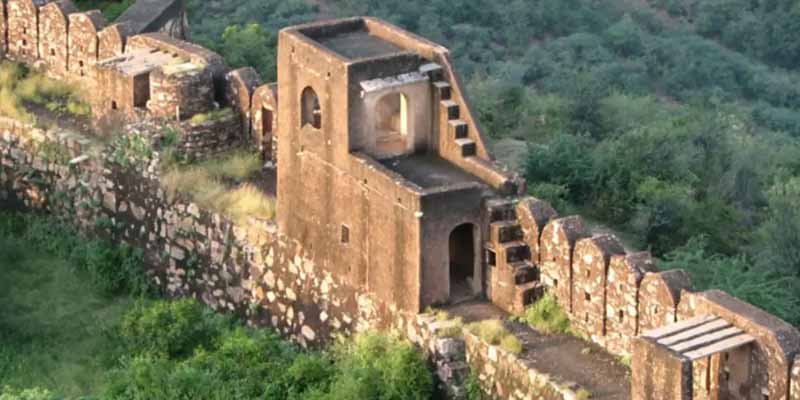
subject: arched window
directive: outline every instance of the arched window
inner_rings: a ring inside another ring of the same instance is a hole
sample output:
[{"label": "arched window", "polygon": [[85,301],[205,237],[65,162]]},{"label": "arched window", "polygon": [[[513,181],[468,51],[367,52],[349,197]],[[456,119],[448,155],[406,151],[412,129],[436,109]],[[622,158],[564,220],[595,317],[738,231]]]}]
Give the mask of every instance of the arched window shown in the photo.
[{"label": "arched window", "polygon": [[316,129],[320,129],[321,127],[322,114],[319,99],[315,91],[311,87],[307,87],[302,91],[301,102],[301,128],[308,124],[309,124]]}]

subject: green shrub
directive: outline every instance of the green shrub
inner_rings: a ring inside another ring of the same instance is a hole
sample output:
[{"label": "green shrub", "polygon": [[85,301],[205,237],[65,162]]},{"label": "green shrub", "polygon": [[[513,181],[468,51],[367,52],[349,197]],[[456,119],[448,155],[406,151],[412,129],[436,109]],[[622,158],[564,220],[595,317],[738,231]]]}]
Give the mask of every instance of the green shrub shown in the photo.
[{"label": "green shrub", "polygon": [[324,399],[336,400],[377,399],[395,400],[430,399],[433,392],[433,379],[424,356],[409,343],[395,337],[374,333],[366,333],[357,336],[353,339],[338,344],[334,351],[337,372]]},{"label": "green shrub", "polygon": [[546,334],[568,333],[570,329],[570,322],[568,316],[561,308],[555,296],[548,293],[532,305],[528,307],[520,319],[539,331]]},{"label": "green shrub", "polygon": [[20,390],[5,386],[5,387],[0,388],[0,400],[60,400],[61,398],[46,390],[37,388]]},{"label": "green shrub", "polygon": [[232,325],[230,319],[220,315],[214,314],[211,310],[194,300],[189,299],[170,302],[160,301],[154,302],[140,301],[124,316],[119,331],[120,338],[130,353],[135,354],[149,354],[173,358],[188,357],[199,347],[206,348],[213,348],[216,344],[216,339],[227,329]]}]

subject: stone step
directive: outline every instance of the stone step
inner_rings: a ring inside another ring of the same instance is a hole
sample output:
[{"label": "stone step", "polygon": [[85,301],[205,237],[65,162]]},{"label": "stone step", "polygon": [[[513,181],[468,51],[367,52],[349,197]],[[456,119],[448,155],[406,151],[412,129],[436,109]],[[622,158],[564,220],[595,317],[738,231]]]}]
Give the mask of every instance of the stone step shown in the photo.
[{"label": "stone step", "polygon": [[534,303],[544,295],[545,287],[541,281],[532,281],[523,284],[517,285],[515,287],[513,306],[515,312],[523,312],[526,307]]},{"label": "stone step", "polygon": [[457,102],[450,100],[442,100],[441,105],[444,113],[447,117],[447,121],[459,119],[460,115],[460,108]]},{"label": "stone step", "polygon": [[443,80],[444,75],[442,66],[440,64],[431,62],[432,63],[427,63],[420,66],[419,71],[422,74],[428,76],[430,80],[434,82]]},{"label": "stone step", "polygon": [[460,120],[452,120],[448,122],[448,124],[450,131],[450,137],[457,139],[463,139],[468,137],[468,125],[466,121]]},{"label": "stone step", "polygon": [[525,261],[516,262],[510,265],[514,270],[515,285],[522,285],[534,281],[539,281],[539,271],[537,267],[533,265],[533,263],[527,260],[523,260]]},{"label": "stone step", "polygon": [[530,259],[530,248],[524,241],[514,241],[510,242],[500,243],[495,247],[498,251],[499,262],[507,265],[511,265],[516,262],[525,261]]},{"label": "stone step", "polygon": [[456,144],[461,150],[461,155],[464,157],[474,156],[476,154],[477,148],[475,141],[467,138],[461,139],[456,139]]},{"label": "stone step", "polygon": [[523,239],[523,233],[520,224],[515,220],[504,220],[500,221],[491,222],[490,229],[490,241],[497,243],[516,241]]},{"label": "stone step", "polygon": [[440,100],[447,100],[451,99],[452,93],[452,88],[449,82],[445,81],[437,81],[433,83],[433,84],[439,94]]},{"label": "stone step", "polygon": [[517,217],[515,203],[511,200],[499,198],[487,200],[486,205],[485,205],[489,215],[490,222],[503,221],[517,221]]}]

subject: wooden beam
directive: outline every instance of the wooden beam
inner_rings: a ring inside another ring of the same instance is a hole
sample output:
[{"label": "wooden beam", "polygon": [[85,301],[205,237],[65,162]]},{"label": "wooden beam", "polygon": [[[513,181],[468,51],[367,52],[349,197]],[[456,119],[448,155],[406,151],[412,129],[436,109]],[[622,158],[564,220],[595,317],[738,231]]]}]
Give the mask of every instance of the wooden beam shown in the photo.
[{"label": "wooden beam", "polygon": [[658,339],[675,334],[708,322],[717,319],[715,316],[706,315],[696,318],[682,321],[663,327],[654,329],[643,333],[642,336],[647,338]]},{"label": "wooden beam", "polygon": [[721,319],[717,319],[699,326],[665,338],[658,340],[658,343],[668,346],[687,340],[711,333],[732,326],[729,322]]},{"label": "wooden beam", "polygon": [[681,342],[671,346],[672,350],[682,353],[706,346],[714,343],[743,333],[741,329],[734,327],[725,329],[708,334],[688,341]]},{"label": "wooden beam", "polygon": [[708,357],[712,355],[717,354],[755,342],[754,338],[748,334],[741,334],[736,336],[735,336],[702,348],[685,353],[686,357],[693,361],[699,359]]}]

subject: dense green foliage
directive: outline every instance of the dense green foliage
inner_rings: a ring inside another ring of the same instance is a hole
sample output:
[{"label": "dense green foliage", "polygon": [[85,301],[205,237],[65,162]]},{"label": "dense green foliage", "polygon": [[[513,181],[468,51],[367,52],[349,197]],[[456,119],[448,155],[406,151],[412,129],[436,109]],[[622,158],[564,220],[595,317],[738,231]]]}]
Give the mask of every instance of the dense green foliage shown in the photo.
[{"label": "dense green foliage", "polygon": [[[563,212],[578,212],[616,230],[634,247],[646,248],[670,261],[665,266],[691,269],[698,289],[725,288],[794,323],[800,325],[800,234],[800,188],[800,70],[800,6],[795,0],[648,0],[644,1],[514,0],[505,2],[422,0],[399,2],[368,0],[295,1],[287,2],[242,0],[225,4],[195,0],[190,3],[192,28],[200,40],[221,52],[236,66],[252,64],[270,81],[274,78],[275,34],[280,27],[318,17],[368,15],[381,17],[449,47],[467,84],[474,108],[485,131],[500,149],[510,150],[528,146],[528,151],[497,155],[525,171],[531,194],[551,201]],[[755,287],[781,287],[768,298],[744,294],[752,290],[725,284],[743,276]]]},{"label": "dense green foliage", "polygon": [[203,0],[188,0],[189,17],[194,40],[203,45],[220,53],[233,68],[250,66],[255,68],[266,82],[276,81],[276,56],[277,34],[279,29],[287,26],[312,20],[317,10],[316,6],[302,0],[219,1],[213,2]]},{"label": "dense green foliage", "polygon": [[[794,206],[800,202],[800,194],[793,183],[800,174],[800,128],[800,73],[770,65],[797,66],[796,1],[746,2],[736,0],[674,1],[668,3],[693,3],[699,14],[692,25],[666,18],[644,5],[618,1],[539,0],[486,3],[473,0],[390,2],[367,0],[343,0],[333,2],[340,14],[367,14],[381,16],[450,47],[467,82],[475,108],[486,132],[498,143],[529,143],[523,166],[532,194],[552,201],[563,211],[576,211],[615,228],[634,243],[672,261],[667,266],[689,268],[696,277],[696,288],[722,287],[796,324],[800,323],[800,246],[797,241],[800,225]],[[727,43],[702,24],[721,24],[747,17],[748,11],[761,21],[752,29],[771,30],[767,36],[745,34]],[[729,283],[745,274],[751,287],[734,289]],[[772,293],[757,297],[753,293],[777,287]],[[720,18],[719,7],[733,11]],[[703,279],[703,274],[722,277],[714,280]],[[739,46],[762,50],[758,55]]]},{"label": "dense green foliage", "polygon": [[134,3],[134,0],[75,0],[74,3],[80,10],[87,11],[96,9],[102,11],[108,21],[114,21],[129,7]]},{"label": "dense green foliage", "polygon": [[800,4],[795,0],[763,0],[759,1],[737,0],[647,0],[653,5],[667,12],[670,16],[682,19],[690,23],[698,33],[706,37],[717,39],[729,47],[779,66],[794,68],[800,63]]},{"label": "dense green foliage", "polygon": [[[433,379],[424,356],[409,343],[385,334],[367,333],[350,340],[342,340],[326,352],[304,352],[269,331],[246,328],[232,317],[217,314],[194,300],[158,301],[143,298],[134,303],[130,296],[152,292],[139,278],[144,279],[141,254],[125,247],[85,238],[61,222],[52,218],[0,214],[0,259],[5,279],[0,281],[0,382],[8,386],[0,387],[0,400],[57,400],[61,394],[74,398],[85,395],[106,399],[166,400],[191,399],[274,399],[279,400],[366,399],[385,400],[430,399],[433,394]],[[22,387],[38,387],[46,389],[16,389]]]}]

